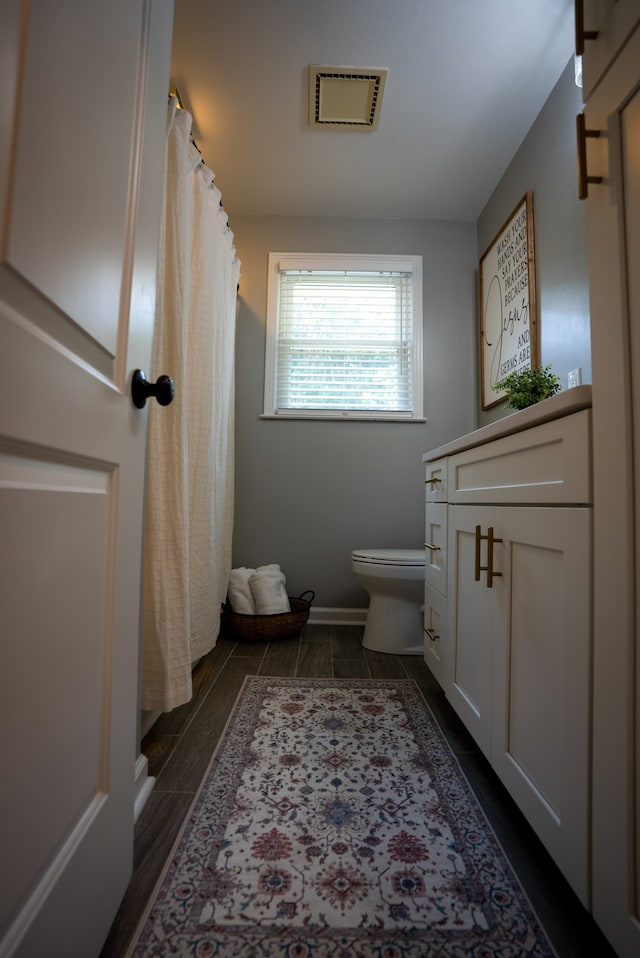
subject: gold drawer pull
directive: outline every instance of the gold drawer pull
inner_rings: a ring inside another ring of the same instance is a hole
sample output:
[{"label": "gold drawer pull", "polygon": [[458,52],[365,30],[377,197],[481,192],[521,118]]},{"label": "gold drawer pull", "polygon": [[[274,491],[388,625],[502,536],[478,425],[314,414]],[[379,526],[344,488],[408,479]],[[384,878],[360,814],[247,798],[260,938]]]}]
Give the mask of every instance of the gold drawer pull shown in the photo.
[{"label": "gold drawer pull", "polygon": [[438,477],[436,477],[435,476],[425,480],[425,483],[431,485],[432,489],[436,485],[440,484],[442,480]]},{"label": "gold drawer pull", "polygon": [[587,171],[586,137],[599,138],[601,134],[599,130],[590,130],[585,128],[585,118],[583,113],[579,113],[576,118],[577,143],[578,159],[578,195],[580,200],[585,200],[588,196],[588,184],[591,183],[595,184],[602,183],[603,178],[600,176],[588,176]]},{"label": "gold drawer pull", "polygon": [[[480,581],[480,574],[483,570],[487,573],[486,588],[493,588],[493,577],[501,577],[503,573],[494,571],[493,566],[493,548],[495,543],[502,543],[502,538],[494,538],[494,531],[493,527],[488,527],[487,535],[482,535],[480,525],[476,525],[475,530],[475,568],[474,575],[475,581]],[[487,564],[483,566],[481,563],[481,542],[487,540]]]},{"label": "gold drawer pull", "polygon": [[475,581],[480,581],[481,563],[481,541],[483,537],[481,535],[481,529],[480,525],[475,525],[475,568],[474,577]]},{"label": "gold drawer pull", "polygon": [[438,633],[431,629],[424,627],[424,631],[429,639],[432,641],[437,641],[440,639],[440,635]]},{"label": "gold drawer pull", "polygon": [[494,571],[493,566],[493,549],[494,543],[502,543],[502,538],[494,538],[493,531],[493,527],[489,527],[487,537],[488,542],[487,545],[487,588],[492,588],[493,582],[493,577],[501,577],[503,573]]},{"label": "gold drawer pull", "polygon": [[424,543],[424,547],[434,552],[439,551],[441,547],[430,543]]}]

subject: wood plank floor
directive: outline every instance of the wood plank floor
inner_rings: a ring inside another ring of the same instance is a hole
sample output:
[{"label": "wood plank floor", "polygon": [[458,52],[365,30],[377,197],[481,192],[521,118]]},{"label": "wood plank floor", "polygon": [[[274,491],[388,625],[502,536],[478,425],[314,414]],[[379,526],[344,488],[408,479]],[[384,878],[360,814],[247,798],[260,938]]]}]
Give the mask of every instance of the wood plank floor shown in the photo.
[{"label": "wood plank floor", "polygon": [[555,948],[559,958],[616,958],[587,912],[579,902],[484,759],[419,656],[394,656],[362,650],[360,627],[307,625],[300,638],[268,643],[238,643],[223,637],[194,670],[194,696],[190,703],[162,716],[141,744],[149,763],[149,773],[158,779],[136,826],[133,876],[100,958],[122,958],[196,793],[245,677],[257,674],[279,676],[354,678],[413,678],[431,708]]}]

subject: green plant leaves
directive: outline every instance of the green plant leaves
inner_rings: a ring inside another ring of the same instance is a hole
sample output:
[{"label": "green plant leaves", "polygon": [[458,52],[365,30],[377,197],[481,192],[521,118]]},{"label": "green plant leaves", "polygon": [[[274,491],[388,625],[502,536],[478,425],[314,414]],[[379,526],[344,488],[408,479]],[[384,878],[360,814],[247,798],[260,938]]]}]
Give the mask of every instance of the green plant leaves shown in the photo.
[{"label": "green plant leaves", "polygon": [[512,373],[492,388],[497,391],[506,391],[507,395],[506,408],[522,409],[548,398],[558,393],[561,389],[559,377],[551,372],[552,365],[532,369],[528,369]]}]

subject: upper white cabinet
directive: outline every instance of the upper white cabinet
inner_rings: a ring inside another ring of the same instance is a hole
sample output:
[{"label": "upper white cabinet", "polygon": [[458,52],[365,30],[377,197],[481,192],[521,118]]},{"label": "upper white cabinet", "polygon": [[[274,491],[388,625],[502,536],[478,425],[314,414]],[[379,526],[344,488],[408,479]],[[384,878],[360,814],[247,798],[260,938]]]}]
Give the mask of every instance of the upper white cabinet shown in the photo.
[{"label": "upper white cabinet", "polygon": [[640,20],[640,3],[636,0],[576,0],[576,47],[578,51],[583,48],[583,89],[585,98],[589,96],[614,60]]},{"label": "upper white cabinet", "polygon": [[602,183],[590,184],[586,207],[592,346],[594,468],[594,658],[593,713],[593,914],[621,958],[637,958],[640,951],[640,617],[637,606],[640,583],[640,143],[640,2],[617,0],[609,23],[627,24],[628,34],[611,29],[586,47],[587,57],[594,57],[608,36],[610,49],[619,51],[595,87],[586,87],[585,126],[601,134],[590,146],[589,174],[603,177]]},{"label": "upper white cabinet", "polygon": [[[519,431],[515,425],[532,420],[530,411],[509,418],[502,427],[497,424],[436,451],[437,461],[426,455],[427,476],[435,464],[447,477],[447,530],[446,575],[439,577],[446,594],[436,658],[431,644],[428,616],[433,616],[433,589],[439,582],[430,575],[427,555],[425,622],[427,636],[425,659],[443,686],[447,696],[495,770],[583,902],[589,905],[589,794],[591,611],[591,413],[587,407]],[[573,397],[559,397],[545,407],[565,412]],[[427,502],[427,533],[431,511],[444,505]],[[589,392],[573,390],[577,405]],[[501,429],[513,432],[491,439]]]}]

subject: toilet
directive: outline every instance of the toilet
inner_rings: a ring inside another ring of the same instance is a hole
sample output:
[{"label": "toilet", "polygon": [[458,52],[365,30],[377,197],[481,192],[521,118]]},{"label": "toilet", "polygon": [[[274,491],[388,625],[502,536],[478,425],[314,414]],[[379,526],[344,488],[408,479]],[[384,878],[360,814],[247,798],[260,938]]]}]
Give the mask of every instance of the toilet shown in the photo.
[{"label": "toilet", "polygon": [[404,549],[359,549],[352,552],[352,569],[369,595],[370,600],[362,643],[364,648],[375,651],[394,654],[424,655],[423,613],[424,603],[425,561],[424,550]]}]

